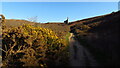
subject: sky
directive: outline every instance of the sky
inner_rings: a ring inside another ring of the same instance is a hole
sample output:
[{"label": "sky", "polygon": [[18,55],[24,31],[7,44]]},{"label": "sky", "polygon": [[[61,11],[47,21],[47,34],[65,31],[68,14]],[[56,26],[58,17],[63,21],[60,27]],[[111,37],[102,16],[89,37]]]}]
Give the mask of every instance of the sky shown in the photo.
[{"label": "sky", "polygon": [[74,21],[83,19],[96,16],[107,14],[118,10],[118,3],[116,2],[2,2],[2,12],[8,20],[9,19],[22,19],[29,20],[27,19],[33,17],[37,16],[37,22],[45,23],[48,22],[63,22],[68,17],[69,17],[69,21]]},{"label": "sky", "polygon": [[7,2],[118,2],[120,0],[2,0],[0,1]]}]

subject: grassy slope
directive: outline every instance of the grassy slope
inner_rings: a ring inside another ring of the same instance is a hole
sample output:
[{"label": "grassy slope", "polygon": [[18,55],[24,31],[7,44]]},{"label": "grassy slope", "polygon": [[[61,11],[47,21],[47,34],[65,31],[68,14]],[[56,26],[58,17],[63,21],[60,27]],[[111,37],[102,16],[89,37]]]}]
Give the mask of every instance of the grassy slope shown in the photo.
[{"label": "grassy slope", "polygon": [[[117,12],[113,13],[101,16],[91,18],[82,20],[75,22],[73,22],[69,25],[71,25],[71,32],[74,32],[76,35],[79,41],[86,47],[90,50],[99,62],[101,62],[102,65],[119,65],[119,60],[118,60],[120,56],[118,52],[119,50],[119,32],[120,12]],[[80,27],[84,25],[87,25],[89,28],[90,26],[90,29],[82,30]],[[94,26],[94,23],[98,24]],[[79,24],[82,23],[83,25]]]},{"label": "grassy slope", "polygon": [[34,23],[29,21],[23,20],[10,19],[6,19],[6,22],[5,23],[7,27],[12,26],[14,27],[23,25],[24,24],[29,24],[34,25]]},{"label": "grassy slope", "polygon": [[94,21],[94,22],[102,20],[103,18],[104,17],[110,14],[105,14],[107,15],[103,15],[90,18],[80,20],[74,21],[69,23],[70,26],[76,25],[82,23],[90,24],[91,23]]}]

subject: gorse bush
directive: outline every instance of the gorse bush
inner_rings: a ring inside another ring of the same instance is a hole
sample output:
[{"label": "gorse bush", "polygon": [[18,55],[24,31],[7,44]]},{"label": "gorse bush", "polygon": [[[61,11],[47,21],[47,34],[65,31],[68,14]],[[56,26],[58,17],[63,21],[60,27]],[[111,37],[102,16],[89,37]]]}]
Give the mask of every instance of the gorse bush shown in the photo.
[{"label": "gorse bush", "polygon": [[52,31],[52,30],[44,28],[31,26],[32,25],[23,25],[23,26],[8,28],[9,29],[4,29],[2,34],[3,38],[2,40],[3,44],[2,42],[3,56],[3,66],[20,66],[18,65],[23,66],[36,66],[45,67],[60,65],[62,64],[63,53],[65,54],[64,50],[67,45],[65,40],[61,38],[58,37],[57,34]]}]

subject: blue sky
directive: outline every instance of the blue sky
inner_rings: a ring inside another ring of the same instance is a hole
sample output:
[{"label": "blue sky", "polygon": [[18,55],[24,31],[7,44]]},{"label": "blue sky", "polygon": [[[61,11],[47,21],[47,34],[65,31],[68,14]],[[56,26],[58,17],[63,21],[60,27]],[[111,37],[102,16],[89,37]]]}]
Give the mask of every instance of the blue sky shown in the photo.
[{"label": "blue sky", "polygon": [[120,0],[0,0],[3,2],[118,2]]},{"label": "blue sky", "polygon": [[2,12],[6,17],[8,19],[25,19],[33,17],[38,16],[38,20],[36,21],[44,23],[47,22],[62,22],[67,18],[65,17],[69,17],[69,21],[73,21],[80,20],[86,18],[102,15],[110,13],[114,11],[117,11],[118,9],[118,3],[116,2],[3,2],[2,5]]}]

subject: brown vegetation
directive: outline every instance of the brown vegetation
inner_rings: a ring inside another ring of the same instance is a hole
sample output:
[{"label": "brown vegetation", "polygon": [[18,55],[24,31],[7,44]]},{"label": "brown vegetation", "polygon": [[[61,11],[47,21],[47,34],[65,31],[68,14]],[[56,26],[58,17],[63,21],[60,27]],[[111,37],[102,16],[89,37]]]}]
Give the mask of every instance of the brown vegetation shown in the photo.
[{"label": "brown vegetation", "polygon": [[[117,12],[116,12],[109,14],[101,16],[91,18],[82,20],[75,22],[73,22],[69,25],[71,25],[71,32],[73,32],[76,36],[76,37],[83,45],[84,46],[90,50],[96,58],[101,65],[106,66],[110,66],[108,65],[115,66],[119,66],[119,60],[118,60],[120,56],[119,53],[119,39],[120,41],[119,37],[120,33],[119,35],[120,28],[119,30],[120,22],[119,24],[120,20],[120,11],[119,11]],[[84,27],[86,26],[89,28]]]},{"label": "brown vegetation", "polygon": [[[45,24],[35,23],[24,20],[17,20],[11,19],[13,20],[6,20],[5,26],[6,25],[5,29],[3,29],[2,38],[2,42],[3,42],[2,46],[2,50],[3,56],[2,54],[3,62],[3,66],[23,66],[21,67],[28,66],[37,66],[42,67],[59,66],[67,66],[68,64],[68,39],[65,38],[70,36],[67,36],[69,31],[69,26],[62,24]],[[64,27],[66,28],[63,28]]]}]

